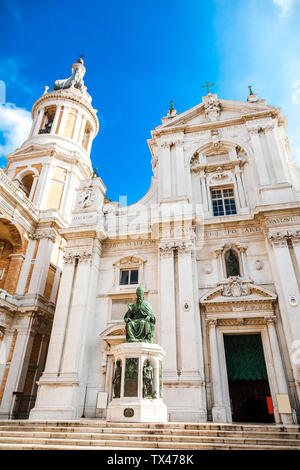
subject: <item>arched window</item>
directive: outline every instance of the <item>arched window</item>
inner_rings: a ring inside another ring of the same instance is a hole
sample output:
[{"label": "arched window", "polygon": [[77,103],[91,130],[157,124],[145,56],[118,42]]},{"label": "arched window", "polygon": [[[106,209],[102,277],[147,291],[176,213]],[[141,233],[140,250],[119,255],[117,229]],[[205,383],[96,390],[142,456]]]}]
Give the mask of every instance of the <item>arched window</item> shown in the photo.
[{"label": "arched window", "polygon": [[226,251],[225,256],[226,276],[228,277],[233,276],[239,276],[241,275],[240,270],[240,266],[238,254],[232,249],[230,249]]},{"label": "arched window", "polygon": [[50,134],[52,125],[53,124],[56,108],[55,106],[51,106],[45,109],[41,125],[39,132],[39,134]]},{"label": "arched window", "polygon": [[32,186],[34,179],[34,175],[33,173],[29,173],[22,178],[21,182],[20,187],[25,193],[27,197],[29,197]]}]

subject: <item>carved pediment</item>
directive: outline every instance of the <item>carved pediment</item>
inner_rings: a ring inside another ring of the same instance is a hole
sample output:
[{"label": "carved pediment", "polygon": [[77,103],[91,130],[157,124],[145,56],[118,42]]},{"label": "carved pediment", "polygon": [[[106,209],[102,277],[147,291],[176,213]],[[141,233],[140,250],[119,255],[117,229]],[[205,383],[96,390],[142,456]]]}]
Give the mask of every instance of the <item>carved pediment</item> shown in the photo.
[{"label": "carved pediment", "polygon": [[175,128],[182,125],[191,126],[195,126],[210,122],[236,119],[249,114],[253,114],[265,111],[271,111],[276,109],[275,107],[267,105],[263,102],[250,103],[248,102],[241,102],[219,99],[218,100],[217,95],[213,94],[212,95],[203,97],[203,102],[180,114],[168,121],[157,127],[157,129],[166,128]]},{"label": "carved pediment", "polygon": [[34,143],[35,144],[30,144],[26,146],[23,146],[19,148],[13,152],[8,155],[8,157],[14,157],[26,155],[30,154],[30,155],[34,154],[38,154],[40,155],[42,154],[49,155],[49,151],[53,151],[53,147],[51,147]]},{"label": "carved pediment", "polygon": [[125,330],[125,324],[123,321],[114,324],[108,327],[101,333],[100,334],[100,338],[106,342],[109,346],[111,346],[122,343],[124,342],[126,337]]},{"label": "carved pediment", "polygon": [[258,302],[274,302],[278,296],[265,288],[254,284],[237,276],[233,276],[221,282],[217,287],[206,294],[200,299],[200,304],[208,304],[230,302],[247,302],[251,301]]},{"label": "carved pediment", "polygon": [[128,256],[121,259],[114,263],[114,266],[117,266],[121,268],[124,267],[129,267],[127,268],[133,267],[137,267],[142,265],[147,261],[143,259],[144,258],[133,256]]}]

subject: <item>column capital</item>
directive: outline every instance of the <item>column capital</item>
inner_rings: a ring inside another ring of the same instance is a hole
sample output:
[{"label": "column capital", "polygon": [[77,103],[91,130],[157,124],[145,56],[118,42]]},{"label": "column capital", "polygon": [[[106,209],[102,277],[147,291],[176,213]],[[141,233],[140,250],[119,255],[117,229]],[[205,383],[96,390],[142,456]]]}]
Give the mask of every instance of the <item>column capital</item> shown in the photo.
[{"label": "column capital", "polygon": [[33,240],[38,240],[43,239],[45,238],[51,240],[54,244],[57,239],[58,239],[58,235],[56,231],[55,230],[51,228],[52,229],[46,229],[37,231],[36,233],[32,234],[29,235],[29,238]]},{"label": "column capital", "polygon": [[173,243],[171,242],[162,242],[157,246],[159,247],[160,255],[163,257],[170,257],[173,255],[174,247]]},{"label": "column capital", "polygon": [[169,149],[171,144],[170,142],[161,142],[160,145],[161,148],[164,149]]},{"label": "column capital", "polygon": [[164,256],[168,256],[168,254],[173,252],[176,248],[177,249],[179,253],[191,253],[192,248],[194,243],[190,240],[169,240],[171,241],[162,242],[158,245],[160,250],[160,253]]},{"label": "column capital", "polygon": [[287,239],[292,240],[293,243],[298,244],[300,243],[300,230],[289,231],[285,230],[280,230],[282,231],[273,232],[269,232],[268,237],[269,241],[273,244],[274,247],[283,247],[287,246]]},{"label": "column capital", "polygon": [[63,258],[64,264],[72,264],[77,258],[80,263],[90,264],[91,262],[93,253],[91,248],[83,248],[85,249],[70,250],[66,250],[64,254],[63,253]]}]

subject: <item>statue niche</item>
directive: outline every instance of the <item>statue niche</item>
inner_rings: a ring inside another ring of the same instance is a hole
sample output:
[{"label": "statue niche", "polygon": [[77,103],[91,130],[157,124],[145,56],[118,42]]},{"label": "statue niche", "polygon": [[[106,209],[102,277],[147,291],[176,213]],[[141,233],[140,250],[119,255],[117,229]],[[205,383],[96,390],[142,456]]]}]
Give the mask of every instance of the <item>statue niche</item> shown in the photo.
[{"label": "statue niche", "polygon": [[145,364],[143,368],[143,398],[148,398],[152,399],[156,398],[156,392],[154,389],[154,370],[149,360],[146,360]]},{"label": "statue niche", "polygon": [[114,391],[114,397],[112,398],[120,398],[121,382],[121,373],[122,375],[121,361],[117,361],[116,363],[116,367],[114,377],[112,382]]},{"label": "statue niche", "polygon": [[141,287],[137,287],[136,292],[137,297],[136,302],[128,305],[128,310],[124,317],[126,333],[126,342],[142,342],[153,343],[155,329],[156,319],[154,315],[151,307],[149,303],[144,298],[144,291]]},{"label": "statue niche", "polygon": [[240,269],[239,260],[237,254],[233,251],[235,250],[229,249],[225,254],[226,273],[227,277],[236,276],[240,276]]}]

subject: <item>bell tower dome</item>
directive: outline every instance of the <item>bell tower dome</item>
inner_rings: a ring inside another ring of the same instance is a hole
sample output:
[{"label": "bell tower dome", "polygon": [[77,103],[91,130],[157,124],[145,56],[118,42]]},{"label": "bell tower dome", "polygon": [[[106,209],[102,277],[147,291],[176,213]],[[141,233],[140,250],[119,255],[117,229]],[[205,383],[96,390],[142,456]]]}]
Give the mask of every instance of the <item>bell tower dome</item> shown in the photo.
[{"label": "bell tower dome", "polygon": [[58,211],[66,222],[71,221],[71,213],[75,198],[76,190],[82,180],[89,178],[92,174],[92,166],[90,156],[92,143],[99,130],[99,122],[96,115],[97,111],[91,105],[92,99],[88,92],[83,80],[86,71],[83,61],[80,57],[72,66],[72,73],[69,78],[55,81],[52,91],[48,91],[50,87],[45,87],[45,92],[34,104],[32,110],[32,127],[28,139],[14,152],[7,156],[8,163],[6,170],[7,176],[24,191],[26,195],[45,216],[49,217],[49,211]]},{"label": "bell tower dome", "polygon": [[49,87],[45,87],[45,91],[41,97],[34,103],[32,110],[32,117],[33,121],[30,134],[26,144],[34,142],[41,144],[55,144],[68,151],[78,151],[84,160],[89,160],[92,142],[99,130],[99,124],[96,113],[91,104],[92,99],[88,92],[83,80],[86,70],[81,57],[77,62],[72,65],[72,74],[69,78],[62,80],[56,80],[54,84],[53,91],[48,92]]}]

